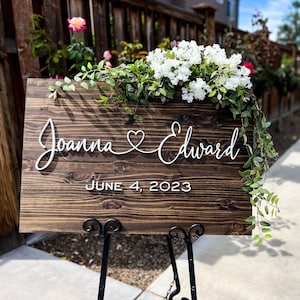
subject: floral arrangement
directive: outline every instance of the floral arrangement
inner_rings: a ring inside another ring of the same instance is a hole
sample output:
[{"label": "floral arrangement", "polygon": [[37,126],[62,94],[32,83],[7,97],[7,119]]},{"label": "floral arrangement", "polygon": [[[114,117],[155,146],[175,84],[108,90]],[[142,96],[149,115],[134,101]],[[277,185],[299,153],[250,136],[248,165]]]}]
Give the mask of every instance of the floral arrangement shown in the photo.
[{"label": "floral arrangement", "polygon": [[242,58],[240,54],[234,54],[228,59],[225,52],[219,45],[207,46],[197,45],[195,41],[188,42],[186,41],[181,41],[169,51],[165,51],[157,49],[149,53],[146,59],[154,73],[154,78],[161,82],[167,78],[173,86],[182,85],[182,99],[190,103],[194,100],[203,100],[207,97],[212,98],[216,96],[219,101],[226,95],[228,90],[233,91],[239,90],[247,88],[251,88],[251,84],[249,76],[251,70],[244,66],[240,66]]},{"label": "floral arrangement", "polygon": [[[174,100],[176,90],[181,89],[182,100],[188,102],[210,100],[217,108],[226,107],[231,111],[233,118],[241,120],[240,135],[249,154],[249,158],[240,172],[243,183],[243,190],[250,195],[250,201],[256,212],[246,220],[249,224],[248,230],[252,231],[257,227],[258,233],[254,237],[258,244],[262,243],[264,239],[272,237],[269,219],[276,216],[278,212],[278,196],[263,187],[265,175],[269,168],[270,162],[277,155],[270,135],[267,130],[270,124],[266,119],[256,99],[251,90],[251,74],[253,74],[253,67],[251,63],[247,62],[242,63],[242,57],[239,53],[227,56],[225,50],[218,45],[208,46],[199,45],[194,41],[180,41],[172,49],[164,50],[158,48],[148,54],[145,59],[141,59],[129,64],[122,64],[113,68],[108,64],[110,57],[106,52],[104,59],[95,65],[89,63],[81,68],[81,72],[75,75],[73,80],[67,77],[62,81],[57,81],[54,86],[49,87],[52,97],[57,98],[61,92],[75,91],[76,87],[74,81],[86,89],[98,87],[98,82],[105,82],[106,86],[101,86],[101,92],[98,101],[106,106],[112,103],[124,108],[132,120],[142,121],[143,117],[137,113],[139,105],[147,105],[156,98],[163,103]],[[248,143],[247,132],[253,125],[254,146]]]}]

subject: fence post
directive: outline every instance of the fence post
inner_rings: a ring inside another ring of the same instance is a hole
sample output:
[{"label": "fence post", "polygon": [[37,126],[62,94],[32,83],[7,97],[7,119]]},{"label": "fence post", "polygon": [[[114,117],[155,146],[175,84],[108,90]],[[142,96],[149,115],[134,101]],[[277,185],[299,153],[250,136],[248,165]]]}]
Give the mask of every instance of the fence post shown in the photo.
[{"label": "fence post", "polygon": [[23,88],[25,91],[26,85],[26,79],[30,77],[35,77],[39,76],[39,67],[38,60],[33,58],[31,55],[31,50],[26,41],[30,36],[30,31],[31,29],[29,25],[30,21],[32,21],[33,12],[31,0],[26,0],[22,1],[22,6],[18,0],[12,0],[12,6],[14,23],[18,25],[15,26],[16,36],[16,43],[19,60],[20,68],[22,76],[23,82]]},{"label": "fence post", "polygon": [[215,41],[215,8],[212,7],[205,3],[201,3],[194,5],[192,8],[198,13],[204,16],[204,24],[206,31],[207,40],[208,44],[213,44]]},{"label": "fence post", "polygon": [[0,232],[0,253],[8,251],[21,243],[21,236],[17,234],[18,214],[18,198],[20,174],[18,159],[18,150],[20,150],[18,136],[18,124],[17,120],[18,114],[14,102],[14,95],[12,86],[10,69],[8,63],[8,56],[5,43],[5,35],[2,6],[0,2],[0,74],[0,160]]},{"label": "fence post", "polygon": [[103,55],[104,51],[110,48],[109,41],[109,26],[108,5],[107,1],[103,0],[95,0],[97,1],[93,1],[93,5],[92,8],[94,25],[95,39],[95,52],[97,60],[98,61],[102,59],[103,59]]}]

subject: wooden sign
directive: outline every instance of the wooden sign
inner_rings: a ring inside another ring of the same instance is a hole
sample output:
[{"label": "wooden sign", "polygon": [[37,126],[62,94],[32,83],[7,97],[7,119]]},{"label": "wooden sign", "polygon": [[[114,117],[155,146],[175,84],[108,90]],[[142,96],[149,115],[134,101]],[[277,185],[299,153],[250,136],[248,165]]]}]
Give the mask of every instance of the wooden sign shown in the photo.
[{"label": "wooden sign", "polygon": [[127,114],[119,107],[111,106],[107,109],[93,100],[99,97],[96,90],[87,91],[79,88],[76,92],[68,94],[57,100],[49,99],[48,86],[54,82],[42,79],[28,79],[24,133],[20,223],[20,232],[52,231],[57,232],[83,232],[82,225],[85,218],[94,217],[101,222],[114,218],[120,220],[124,233],[155,234],[166,234],[171,227],[176,225],[188,228],[195,223],[201,223],[208,234],[246,234],[245,219],[252,213],[248,195],[241,191],[242,184],[239,172],[248,157],[239,137],[239,122],[233,120],[230,112],[224,109],[216,110],[211,103],[203,102],[187,103],[181,99],[164,104],[154,103],[147,107],[138,106],[138,113],[144,116],[144,122],[130,122]]}]

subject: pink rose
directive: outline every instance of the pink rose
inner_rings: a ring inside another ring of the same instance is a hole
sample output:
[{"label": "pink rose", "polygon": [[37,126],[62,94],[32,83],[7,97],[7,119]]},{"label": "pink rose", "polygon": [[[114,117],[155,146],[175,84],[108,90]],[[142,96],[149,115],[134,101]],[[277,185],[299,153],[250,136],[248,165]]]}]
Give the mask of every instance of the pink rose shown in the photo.
[{"label": "pink rose", "polygon": [[109,50],[106,50],[105,52],[104,50],[103,57],[106,61],[109,61],[112,57],[112,55],[110,51]]},{"label": "pink rose", "polygon": [[253,64],[251,62],[247,61],[246,61],[241,65],[249,69],[250,71],[249,75],[247,76],[252,77],[253,75],[255,70]]},{"label": "pink rose", "polygon": [[73,31],[77,31],[86,30],[86,20],[84,18],[80,17],[74,17],[71,19],[67,19],[69,26],[67,27],[73,30]]}]

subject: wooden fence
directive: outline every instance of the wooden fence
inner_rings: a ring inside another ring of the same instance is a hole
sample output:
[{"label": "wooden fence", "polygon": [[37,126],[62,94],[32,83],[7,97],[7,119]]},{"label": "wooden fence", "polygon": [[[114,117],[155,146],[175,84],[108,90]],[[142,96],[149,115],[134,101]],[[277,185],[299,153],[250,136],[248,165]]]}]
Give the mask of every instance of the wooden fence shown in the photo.
[{"label": "wooden fence", "polygon": [[[24,105],[26,89],[26,79],[30,77],[40,77],[40,60],[31,56],[31,49],[26,40],[30,37],[30,29],[29,24],[33,18],[33,14],[41,14],[44,18],[44,28],[50,34],[53,45],[58,47],[69,43],[71,38],[70,31],[67,27],[67,17],[82,16],[87,20],[87,29],[84,33],[85,44],[94,48],[97,60],[102,59],[103,51],[114,48],[120,51],[120,41],[124,40],[129,42],[140,41],[146,50],[152,49],[165,38],[195,40],[201,42],[205,34],[207,42],[222,42],[225,26],[214,21],[214,11],[209,8],[199,8],[193,13],[188,13],[153,0],[142,1],[136,0],[26,0],[0,0],[0,86],[1,90],[0,117],[0,133],[1,137],[0,168],[0,198],[0,238],[13,230],[18,223],[17,213],[21,163]],[[284,112],[285,114],[300,106],[298,92],[284,99],[284,105],[274,89],[263,99],[264,109],[268,116],[275,120]],[[285,50],[292,54],[292,49]]]}]

